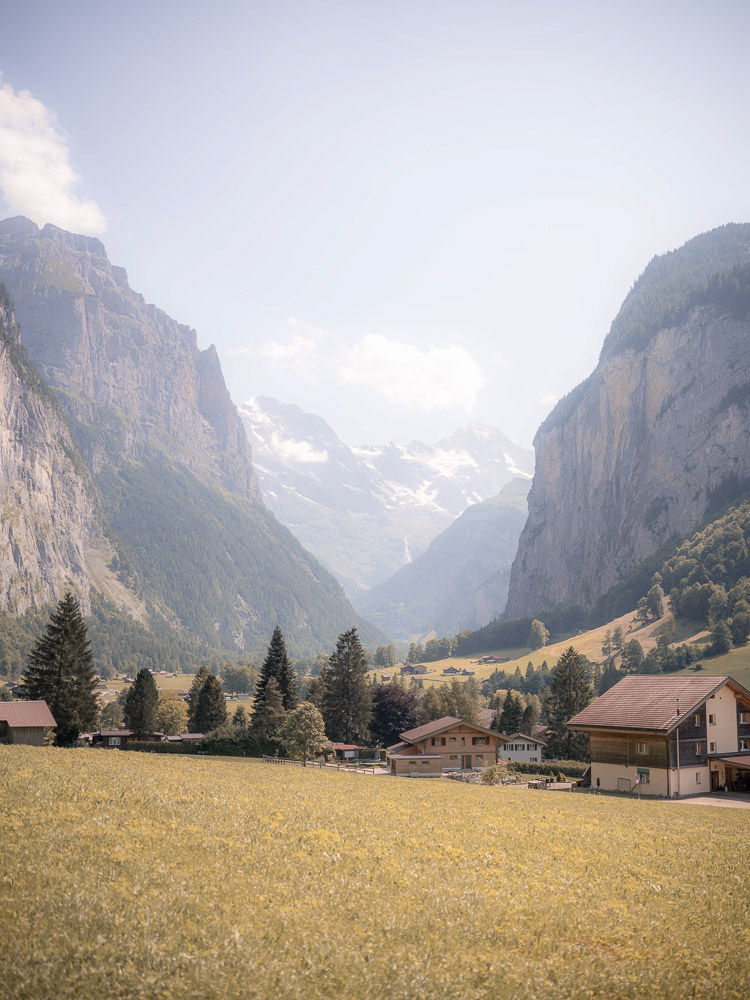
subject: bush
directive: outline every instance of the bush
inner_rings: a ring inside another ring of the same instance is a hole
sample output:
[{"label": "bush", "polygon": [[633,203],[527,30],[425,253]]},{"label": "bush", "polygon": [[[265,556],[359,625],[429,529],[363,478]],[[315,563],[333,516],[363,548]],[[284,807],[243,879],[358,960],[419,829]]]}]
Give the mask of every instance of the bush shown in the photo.
[{"label": "bush", "polygon": [[[553,777],[559,780],[566,780],[582,777],[590,765],[582,761],[564,761],[531,763],[525,762],[510,762],[509,767],[510,771],[518,773],[536,774]],[[567,777],[559,778],[563,768]]]},{"label": "bush", "polygon": [[487,785],[496,785],[502,783],[508,776],[509,772],[507,767],[503,764],[498,764],[485,768],[481,774],[480,783]]}]

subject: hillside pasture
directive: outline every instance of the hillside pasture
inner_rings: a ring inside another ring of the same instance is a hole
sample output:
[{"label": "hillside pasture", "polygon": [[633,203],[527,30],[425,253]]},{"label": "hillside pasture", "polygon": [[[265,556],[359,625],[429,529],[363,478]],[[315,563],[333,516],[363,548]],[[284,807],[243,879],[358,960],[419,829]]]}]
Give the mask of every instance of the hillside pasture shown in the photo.
[{"label": "hillside pasture", "polygon": [[750,989],[749,932],[746,917],[750,877],[745,855],[750,819],[746,811],[700,808],[591,795],[488,787],[264,765],[260,762],[1,746],[0,751],[0,810],[5,820],[0,894],[0,959],[5,994],[19,1000],[90,997],[199,1000],[486,1000],[603,997],[632,998],[741,997]]}]

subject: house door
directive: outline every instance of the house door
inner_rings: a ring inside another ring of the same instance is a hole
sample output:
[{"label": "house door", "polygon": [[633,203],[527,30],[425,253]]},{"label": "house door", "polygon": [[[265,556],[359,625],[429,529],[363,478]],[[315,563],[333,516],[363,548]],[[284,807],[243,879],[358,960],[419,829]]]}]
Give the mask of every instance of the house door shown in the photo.
[{"label": "house door", "polygon": [[719,785],[719,774],[718,770],[716,771],[711,771],[711,790],[714,791],[718,789]]},{"label": "house door", "polygon": [[471,769],[472,765],[472,759],[471,755],[462,755],[462,769]]}]

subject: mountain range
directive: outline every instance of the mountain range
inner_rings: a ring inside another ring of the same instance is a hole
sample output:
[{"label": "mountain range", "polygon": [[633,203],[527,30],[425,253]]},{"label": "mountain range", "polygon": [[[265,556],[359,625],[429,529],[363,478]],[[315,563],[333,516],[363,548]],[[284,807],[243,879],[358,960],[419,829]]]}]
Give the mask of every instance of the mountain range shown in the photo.
[{"label": "mountain range", "polygon": [[439,533],[450,526],[467,508],[495,496],[516,477],[530,482],[533,471],[533,453],[516,445],[495,428],[473,422],[434,444],[420,442],[352,447],[342,442],[326,421],[295,406],[266,397],[254,397],[238,408],[253,450],[255,467],[265,500],[272,512],[336,575],[356,605],[373,588],[419,556]]},{"label": "mountain range", "polygon": [[107,628],[139,626],[150,634],[178,638],[194,657],[210,650],[232,652],[264,648],[275,625],[280,624],[294,653],[315,653],[334,645],[337,634],[357,623],[366,642],[383,641],[384,635],[357,616],[336,580],[312,557],[264,505],[244,428],[228,394],[215,348],[199,349],[196,333],[147,303],[129,287],[125,270],[110,264],[101,241],[17,218],[0,222],[0,280],[3,284],[0,362],[4,404],[2,470],[3,492],[0,611],[16,615],[48,605],[70,586],[79,594],[86,611],[100,610],[100,643]]}]

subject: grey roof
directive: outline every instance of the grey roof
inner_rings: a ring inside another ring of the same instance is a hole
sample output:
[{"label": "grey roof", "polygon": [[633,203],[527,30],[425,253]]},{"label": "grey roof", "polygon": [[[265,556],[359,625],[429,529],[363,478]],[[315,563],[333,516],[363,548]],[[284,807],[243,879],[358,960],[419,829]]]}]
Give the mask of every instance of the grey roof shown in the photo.
[{"label": "grey roof", "polygon": [[[750,693],[728,675],[695,677],[681,676],[666,677],[662,675],[632,675],[624,678],[566,723],[571,728],[582,728],[632,729],[669,732],[679,724],[685,716],[694,712],[713,694],[727,683],[750,699]],[[679,716],[676,708],[679,697]]]},{"label": "grey roof", "polygon": [[49,728],[56,727],[56,722],[45,700],[39,701],[24,701],[0,702],[0,721],[6,722],[10,728]]}]

